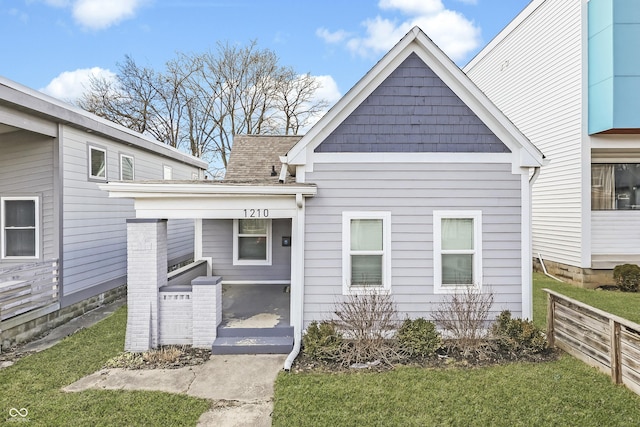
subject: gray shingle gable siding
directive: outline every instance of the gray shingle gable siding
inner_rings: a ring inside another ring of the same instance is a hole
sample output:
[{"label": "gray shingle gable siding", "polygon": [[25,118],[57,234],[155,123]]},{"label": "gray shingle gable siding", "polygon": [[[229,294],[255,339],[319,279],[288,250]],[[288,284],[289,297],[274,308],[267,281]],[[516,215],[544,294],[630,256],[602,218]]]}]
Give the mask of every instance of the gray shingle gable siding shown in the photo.
[{"label": "gray shingle gable siding", "polygon": [[471,110],[414,52],[379,85],[314,151],[319,152],[482,152],[505,153],[510,151]]}]

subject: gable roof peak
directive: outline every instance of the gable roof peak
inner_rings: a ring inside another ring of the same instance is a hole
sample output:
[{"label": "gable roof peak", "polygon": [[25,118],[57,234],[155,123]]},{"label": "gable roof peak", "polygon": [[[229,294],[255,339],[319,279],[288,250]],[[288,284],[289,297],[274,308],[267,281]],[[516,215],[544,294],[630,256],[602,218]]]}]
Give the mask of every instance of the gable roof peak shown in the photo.
[{"label": "gable roof peak", "polygon": [[522,165],[538,166],[542,165],[543,155],[488,98],[469,78],[426,34],[420,27],[415,26],[388,52],[326,113],[288,153],[287,162],[291,165],[300,165],[307,164],[309,156],[319,144],[331,134],[370,94],[413,53],[414,53],[491,129],[513,153],[521,153],[521,158],[518,162]]}]

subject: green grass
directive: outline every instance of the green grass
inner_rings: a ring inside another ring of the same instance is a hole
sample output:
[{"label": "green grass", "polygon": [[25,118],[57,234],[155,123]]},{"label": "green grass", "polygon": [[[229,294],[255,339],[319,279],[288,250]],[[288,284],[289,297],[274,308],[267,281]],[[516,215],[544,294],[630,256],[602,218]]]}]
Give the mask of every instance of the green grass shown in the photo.
[{"label": "green grass", "polygon": [[194,426],[203,412],[209,409],[210,405],[208,401],[187,396],[159,392],[137,391],[111,391],[93,390],[77,393],[64,393],[60,389],[91,373],[100,369],[107,360],[121,352],[124,345],[124,334],[126,322],[126,307],[122,307],[113,315],[94,326],[69,337],[50,349],[21,359],[11,367],[0,370],[0,423],[11,420],[9,413],[11,408],[27,408],[29,426],[137,426],[148,425]]},{"label": "green grass", "polygon": [[559,282],[540,273],[534,273],[533,290],[533,301],[534,323],[541,328],[546,328],[547,295],[542,289],[547,288],[587,304],[640,324],[640,293],[628,293],[617,291],[609,291],[586,289]]},{"label": "green grass", "polygon": [[[397,426],[544,426],[548,425],[575,426],[640,426],[640,397],[623,387],[614,385],[607,376],[567,355],[563,355],[558,361],[543,363],[517,363],[487,368],[443,369],[402,368],[382,373],[321,374],[317,373],[293,374],[281,373],[276,380],[273,422],[273,426]],[[616,314],[637,321],[637,309],[640,295],[603,291],[591,291],[568,286],[538,274],[534,275],[534,320],[538,326],[544,327],[546,320],[546,294],[540,289],[549,288]]]}]

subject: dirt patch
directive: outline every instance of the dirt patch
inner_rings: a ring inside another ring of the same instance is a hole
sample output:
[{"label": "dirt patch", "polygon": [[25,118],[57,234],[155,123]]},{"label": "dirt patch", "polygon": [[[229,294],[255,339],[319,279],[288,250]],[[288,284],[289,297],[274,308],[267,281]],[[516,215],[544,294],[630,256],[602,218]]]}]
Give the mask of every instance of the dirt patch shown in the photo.
[{"label": "dirt patch", "polygon": [[270,328],[274,327],[279,323],[281,316],[276,314],[268,313],[261,313],[245,319],[230,319],[227,323],[226,327],[231,328]]}]

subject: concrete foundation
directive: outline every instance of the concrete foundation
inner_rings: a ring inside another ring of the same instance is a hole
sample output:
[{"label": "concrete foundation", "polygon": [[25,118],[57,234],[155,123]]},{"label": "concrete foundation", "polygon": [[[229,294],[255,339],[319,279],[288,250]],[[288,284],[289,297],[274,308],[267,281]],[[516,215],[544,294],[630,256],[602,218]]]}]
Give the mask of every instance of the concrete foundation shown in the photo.
[{"label": "concrete foundation", "polygon": [[[586,269],[543,259],[545,267],[548,273],[566,282],[576,286],[585,288],[592,289],[605,285],[611,285],[615,283],[613,279],[613,270],[604,270]],[[542,265],[538,258],[534,258],[533,264],[534,271],[543,273]]]}]

